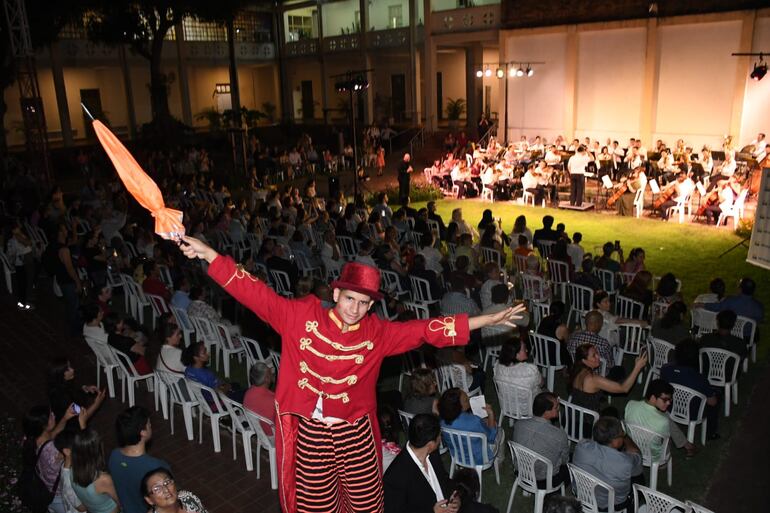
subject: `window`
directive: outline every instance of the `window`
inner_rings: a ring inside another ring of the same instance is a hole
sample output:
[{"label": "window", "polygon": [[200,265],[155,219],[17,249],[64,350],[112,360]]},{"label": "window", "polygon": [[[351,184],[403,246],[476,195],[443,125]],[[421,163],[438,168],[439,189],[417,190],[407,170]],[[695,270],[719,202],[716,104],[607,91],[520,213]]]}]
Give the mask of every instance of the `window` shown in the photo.
[{"label": "window", "polygon": [[213,22],[201,21],[191,17],[185,17],[182,23],[185,41],[227,41],[226,29],[223,25]]},{"label": "window", "polygon": [[311,16],[292,15],[288,15],[288,32],[290,41],[295,41],[312,37],[313,19]]},{"label": "window", "polygon": [[401,5],[393,5],[388,7],[388,24],[389,28],[398,28],[403,26],[402,7]]}]

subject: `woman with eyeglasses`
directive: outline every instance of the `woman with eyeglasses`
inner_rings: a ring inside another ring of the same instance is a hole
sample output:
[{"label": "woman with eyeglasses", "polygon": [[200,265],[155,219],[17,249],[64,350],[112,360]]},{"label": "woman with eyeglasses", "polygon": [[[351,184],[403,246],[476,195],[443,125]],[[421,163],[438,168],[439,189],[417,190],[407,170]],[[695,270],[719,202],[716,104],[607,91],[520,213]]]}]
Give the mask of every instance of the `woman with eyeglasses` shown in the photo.
[{"label": "woman with eyeglasses", "polygon": [[147,473],[142,480],[141,487],[146,501],[150,507],[149,513],[207,513],[206,509],[197,496],[187,490],[177,490],[176,484],[170,471],[161,467]]},{"label": "woman with eyeglasses", "polygon": [[105,471],[105,467],[102,441],[98,433],[92,429],[85,429],[75,435],[71,451],[71,465],[72,487],[78,498],[90,513],[116,513],[120,511],[120,506],[113,480],[110,474]]}]

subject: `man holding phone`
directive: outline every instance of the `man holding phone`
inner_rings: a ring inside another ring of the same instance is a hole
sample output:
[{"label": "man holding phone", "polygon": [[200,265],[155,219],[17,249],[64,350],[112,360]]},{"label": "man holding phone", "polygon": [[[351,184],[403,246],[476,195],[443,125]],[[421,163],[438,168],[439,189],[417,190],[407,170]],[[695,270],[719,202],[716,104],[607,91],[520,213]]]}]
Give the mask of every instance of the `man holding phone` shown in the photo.
[{"label": "man holding phone", "polygon": [[431,513],[456,513],[461,505],[456,492],[450,494],[451,482],[443,465],[437,450],[440,444],[440,424],[436,415],[418,414],[411,421],[409,427],[409,440],[405,450],[401,451],[388,468],[384,476],[384,513],[400,513],[405,511]]}]

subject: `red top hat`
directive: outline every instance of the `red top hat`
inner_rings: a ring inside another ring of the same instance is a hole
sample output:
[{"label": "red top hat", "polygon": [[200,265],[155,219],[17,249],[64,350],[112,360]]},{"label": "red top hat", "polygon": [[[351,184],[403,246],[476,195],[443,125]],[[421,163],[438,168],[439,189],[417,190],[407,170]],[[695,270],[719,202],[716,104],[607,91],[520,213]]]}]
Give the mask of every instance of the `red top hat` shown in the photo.
[{"label": "red top hat", "polygon": [[376,301],[381,299],[383,295],[379,292],[380,284],[380,274],[379,270],[371,266],[355,262],[349,262],[344,265],[339,279],[332,282],[332,288],[352,290],[356,292],[370,296],[371,299]]}]

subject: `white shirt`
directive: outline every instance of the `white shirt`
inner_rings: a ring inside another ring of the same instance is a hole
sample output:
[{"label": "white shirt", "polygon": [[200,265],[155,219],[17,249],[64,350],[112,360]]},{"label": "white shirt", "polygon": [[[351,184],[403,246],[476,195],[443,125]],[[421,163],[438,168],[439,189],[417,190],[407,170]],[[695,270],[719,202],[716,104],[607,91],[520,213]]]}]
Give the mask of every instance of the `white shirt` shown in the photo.
[{"label": "white shirt", "polygon": [[521,180],[523,189],[526,191],[529,189],[536,188],[538,185],[538,181],[537,177],[535,177],[531,171],[527,170],[527,172],[523,175]]},{"label": "white shirt", "polygon": [[587,165],[592,159],[585,153],[581,154],[577,153],[571,157],[568,162],[568,169],[570,174],[583,175],[585,174],[585,169]]},{"label": "white shirt", "polygon": [[567,246],[567,253],[570,257],[576,271],[579,271],[581,268],[584,255],[584,249],[578,244],[572,243]]},{"label": "white shirt", "polygon": [[435,494],[436,496],[436,503],[445,499],[439,482],[429,458],[426,459],[427,469],[424,468],[421,462],[413,451],[410,443],[407,443],[406,449],[409,454]]},{"label": "white shirt", "polygon": [[727,161],[724,162],[720,171],[720,174],[725,177],[731,177],[735,173],[736,167],[736,162],[733,158],[729,162]]},{"label": "white shirt", "polygon": [[426,269],[433,271],[439,275],[443,273],[443,268],[441,265],[441,261],[443,257],[442,253],[438,249],[434,247],[424,247],[418,252],[425,257],[426,263]]},{"label": "white shirt", "polygon": [[552,165],[559,164],[561,161],[561,157],[551,150],[548,150],[545,155],[544,159],[545,161],[548,165]]},{"label": "white shirt", "polygon": [[185,366],[181,361],[182,350],[180,348],[165,344],[161,348],[156,365],[157,368],[171,372],[180,373],[185,373]]}]

